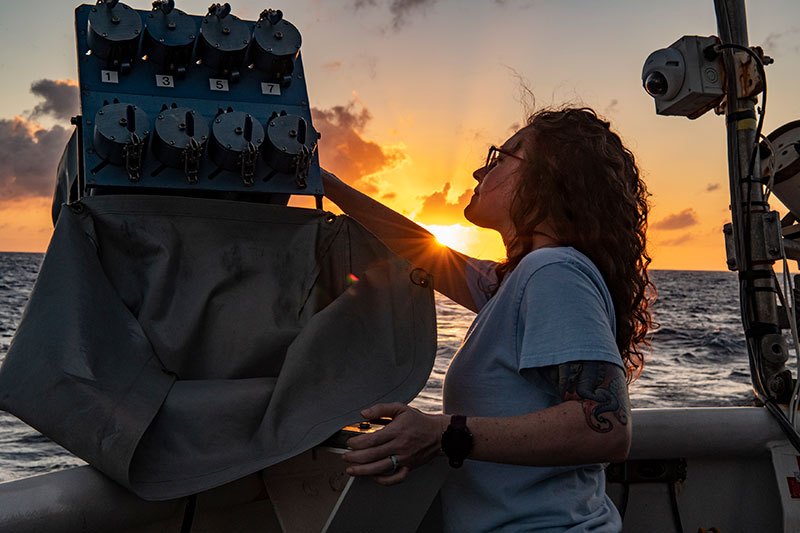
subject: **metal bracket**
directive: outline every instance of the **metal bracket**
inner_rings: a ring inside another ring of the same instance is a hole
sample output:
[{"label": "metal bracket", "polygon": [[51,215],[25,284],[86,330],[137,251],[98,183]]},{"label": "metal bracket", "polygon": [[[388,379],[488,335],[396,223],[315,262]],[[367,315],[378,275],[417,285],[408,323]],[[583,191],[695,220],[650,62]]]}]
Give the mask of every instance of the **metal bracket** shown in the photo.
[{"label": "metal bracket", "polygon": [[191,137],[181,156],[184,164],[184,171],[189,183],[194,184],[198,182],[198,174],[200,166],[200,162],[202,157],[202,145],[197,140]]},{"label": "metal bracket", "polygon": [[302,145],[299,153],[294,157],[293,164],[295,171],[295,178],[298,189],[305,189],[307,186],[307,179],[310,167],[313,152],[306,146]]},{"label": "metal bracket", "polygon": [[137,182],[140,178],[140,174],[144,141],[135,133],[131,131],[130,138],[123,148],[123,154],[125,163],[125,167],[130,181]]},{"label": "metal bracket", "polygon": [[241,170],[241,175],[244,185],[251,186],[255,183],[253,179],[258,156],[258,149],[253,142],[249,142],[245,148],[241,153],[239,157]]}]

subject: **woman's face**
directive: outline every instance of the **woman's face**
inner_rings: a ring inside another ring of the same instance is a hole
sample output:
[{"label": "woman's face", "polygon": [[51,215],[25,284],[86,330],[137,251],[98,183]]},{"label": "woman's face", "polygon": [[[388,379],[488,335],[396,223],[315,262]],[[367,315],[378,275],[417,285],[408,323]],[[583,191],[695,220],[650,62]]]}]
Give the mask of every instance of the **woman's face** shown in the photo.
[{"label": "woman's face", "polygon": [[501,233],[505,241],[513,238],[514,228],[510,213],[511,201],[516,191],[521,167],[523,162],[522,135],[517,133],[505,142],[500,148],[493,163],[479,168],[473,172],[473,176],[478,182],[470,202],[463,212],[468,221],[478,226],[495,230]]}]

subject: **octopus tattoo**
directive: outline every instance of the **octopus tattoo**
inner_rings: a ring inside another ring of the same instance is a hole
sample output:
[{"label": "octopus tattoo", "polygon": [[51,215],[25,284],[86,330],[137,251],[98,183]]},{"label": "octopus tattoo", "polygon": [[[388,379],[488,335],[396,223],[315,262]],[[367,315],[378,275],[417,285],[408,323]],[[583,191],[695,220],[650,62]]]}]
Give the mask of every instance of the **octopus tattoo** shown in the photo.
[{"label": "octopus tattoo", "polygon": [[587,423],[595,432],[606,433],[613,429],[612,415],[621,425],[627,425],[630,409],[627,391],[627,385],[624,372],[619,366],[599,361],[577,361],[559,365],[553,369],[552,378],[557,371],[557,381],[554,379],[559,395],[564,401],[573,400],[581,402]]}]

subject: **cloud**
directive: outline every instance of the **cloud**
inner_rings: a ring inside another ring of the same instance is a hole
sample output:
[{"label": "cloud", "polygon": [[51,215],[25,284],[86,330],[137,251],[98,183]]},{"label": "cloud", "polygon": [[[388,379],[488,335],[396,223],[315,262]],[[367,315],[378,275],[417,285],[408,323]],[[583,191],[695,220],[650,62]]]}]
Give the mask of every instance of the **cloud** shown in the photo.
[{"label": "cloud", "polygon": [[[794,26],[782,32],[773,32],[767,35],[762,44],[763,49],[767,55],[776,54],[780,54],[782,46],[787,37],[800,33],[800,27]],[[798,46],[794,45],[793,49],[796,53],[798,50]]]},{"label": "cloud", "polygon": [[448,203],[447,197],[451,187],[450,183],[446,182],[442,190],[423,198],[422,208],[414,217],[416,220],[425,224],[447,225],[463,219],[463,210],[468,204],[472,195],[472,191],[468,190],[461,194],[455,203]]},{"label": "cloud", "polygon": [[605,109],[603,113],[603,114],[607,116],[612,114],[616,112],[619,103],[617,99],[612,99],[609,104]]},{"label": "cloud", "polygon": [[662,246],[676,246],[681,245],[692,240],[693,236],[689,233],[682,235],[679,237],[662,241],[658,241],[658,244]]},{"label": "cloud", "polygon": [[342,65],[343,64],[339,61],[331,61],[323,65],[323,68],[327,70],[331,71],[339,69]]},{"label": "cloud", "polygon": [[48,115],[58,119],[68,119],[79,113],[79,94],[76,81],[72,80],[57,80],[41,79],[32,83],[30,91],[35,95],[44,99],[44,101],[36,105],[30,113],[30,117],[33,118]]},{"label": "cloud", "polygon": [[[327,109],[312,108],[312,117],[316,128],[322,135],[319,145],[320,161],[323,167],[340,177],[344,181],[359,188],[369,194],[377,193],[377,188],[369,177],[375,174],[395,167],[405,159],[405,154],[397,148],[382,146],[376,142],[365,139],[362,135],[363,130],[372,117],[368,110],[359,102],[353,101],[345,106],[340,105]],[[355,109],[358,104],[361,110]]]},{"label": "cloud", "polygon": [[0,202],[31,197],[46,198],[53,195],[57,166],[71,130],[57,124],[49,128],[43,127],[31,119],[35,117],[48,116],[58,119],[66,119],[78,113],[79,104],[77,84],[72,80],[55,80],[41,79],[31,84],[30,92],[44,100],[27,113],[27,118],[18,116],[11,119],[0,119]]},{"label": "cloud", "polygon": [[[435,4],[438,0],[389,0],[389,10],[392,17],[392,25],[393,29],[398,30],[407,24],[412,16],[416,13],[424,13],[427,9]],[[356,10],[362,9],[366,7],[376,7],[376,0],[355,0],[353,5]]]},{"label": "cloud", "polygon": [[12,119],[0,119],[0,201],[25,197],[45,197],[53,195],[57,165],[71,131],[57,124],[51,128],[44,128],[19,116]]},{"label": "cloud", "polygon": [[699,223],[696,217],[696,213],[692,208],[688,208],[676,214],[672,214],[661,220],[651,225],[651,228],[662,230],[675,230],[690,227]]},{"label": "cloud", "polygon": [[706,188],[706,192],[711,192],[719,189],[720,188],[720,184],[718,183],[709,183]]}]

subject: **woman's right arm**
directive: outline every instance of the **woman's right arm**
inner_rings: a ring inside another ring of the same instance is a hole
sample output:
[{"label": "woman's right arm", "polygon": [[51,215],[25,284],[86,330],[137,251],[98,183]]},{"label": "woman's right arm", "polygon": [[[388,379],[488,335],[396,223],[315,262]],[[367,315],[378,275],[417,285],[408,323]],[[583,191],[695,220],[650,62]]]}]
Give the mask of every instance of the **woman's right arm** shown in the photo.
[{"label": "woman's right arm", "polygon": [[433,234],[407,218],[346,184],[337,177],[323,169],[322,174],[325,195],[345,212],[364,226],[379,238],[396,253],[433,275],[435,289],[459,304],[477,312],[478,308],[466,283],[467,256],[440,244]]}]

